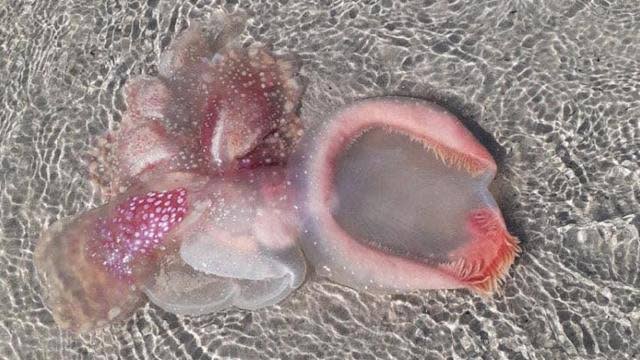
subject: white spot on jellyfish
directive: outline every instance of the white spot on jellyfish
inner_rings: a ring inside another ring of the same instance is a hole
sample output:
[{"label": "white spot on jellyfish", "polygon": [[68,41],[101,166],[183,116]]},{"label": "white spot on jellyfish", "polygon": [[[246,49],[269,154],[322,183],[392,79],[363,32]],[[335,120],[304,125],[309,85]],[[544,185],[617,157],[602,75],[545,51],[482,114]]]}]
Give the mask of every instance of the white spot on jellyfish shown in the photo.
[{"label": "white spot on jellyfish", "polygon": [[115,318],[121,313],[121,309],[118,307],[114,307],[109,310],[107,315],[109,320],[113,320]]}]

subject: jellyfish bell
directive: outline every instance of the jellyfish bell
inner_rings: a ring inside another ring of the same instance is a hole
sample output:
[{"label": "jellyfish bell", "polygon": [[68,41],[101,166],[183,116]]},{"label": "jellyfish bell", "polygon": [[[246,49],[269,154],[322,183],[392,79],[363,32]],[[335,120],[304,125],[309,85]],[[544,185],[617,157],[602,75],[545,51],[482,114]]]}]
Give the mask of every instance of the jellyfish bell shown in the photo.
[{"label": "jellyfish bell", "polygon": [[345,107],[316,129],[307,131],[297,151],[298,168],[293,171],[292,180],[297,186],[305,231],[301,241],[305,254],[320,275],[355,288],[389,292],[422,289],[468,288],[487,293],[495,289],[518,252],[517,240],[508,233],[499,209],[488,189],[496,171],[496,164],[489,153],[453,115],[435,104],[411,98],[384,97],[364,100]]}]

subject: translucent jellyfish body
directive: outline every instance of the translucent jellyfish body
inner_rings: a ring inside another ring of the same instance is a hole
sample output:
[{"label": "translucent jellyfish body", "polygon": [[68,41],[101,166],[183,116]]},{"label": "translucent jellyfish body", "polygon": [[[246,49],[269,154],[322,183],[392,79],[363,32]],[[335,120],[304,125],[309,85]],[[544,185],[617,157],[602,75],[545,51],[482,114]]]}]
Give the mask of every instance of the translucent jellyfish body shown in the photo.
[{"label": "translucent jellyfish body", "polygon": [[57,223],[44,232],[36,248],[35,262],[49,308],[61,328],[84,332],[127,317],[146,297],[163,309],[181,315],[206,314],[233,306],[255,309],[277,303],[297,288],[305,279],[307,262],[321,275],[353,288],[389,292],[419,289],[468,288],[487,293],[495,289],[518,252],[517,240],[507,232],[500,210],[487,189],[497,170],[489,153],[453,115],[433,104],[416,99],[391,97],[363,100],[347,106],[304,135],[296,112],[302,90],[296,78],[297,64],[292,55],[276,55],[263,46],[238,47],[233,41],[244,28],[244,15],[217,13],[209,23],[194,24],[160,56],[158,77],[141,76],[130,80],[124,92],[128,106],[119,128],[99,139],[90,168],[92,179],[102,191],[106,205]]},{"label": "translucent jellyfish body", "polygon": [[305,254],[318,273],[340,283],[356,288],[388,292],[418,289],[469,288],[482,292],[493,290],[518,253],[517,240],[508,233],[500,212],[487,187],[495,175],[496,165],[489,153],[455,117],[439,106],[415,99],[387,97],[361,101],[346,107],[315,129],[307,132],[298,150],[298,167],[292,179],[298,185],[305,235],[302,242]]}]

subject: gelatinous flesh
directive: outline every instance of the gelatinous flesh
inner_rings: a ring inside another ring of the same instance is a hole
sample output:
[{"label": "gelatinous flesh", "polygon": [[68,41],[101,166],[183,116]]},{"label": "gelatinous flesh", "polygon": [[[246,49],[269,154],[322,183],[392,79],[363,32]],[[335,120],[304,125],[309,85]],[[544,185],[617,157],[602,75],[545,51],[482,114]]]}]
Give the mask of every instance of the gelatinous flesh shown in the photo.
[{"label": "gelatinous flesh", "polygon": [[[180,315],[198,315],[210,313],[234,306],[246,309],[255,309],[274,304],[287,297],[291,292],[297,288],[304,279],[305,265],[298,250],[293,248],[272,258],[282,263],[289,264],[289,268],[282,267],[279,276],[262,278],[258,280],[218,276],[196,270],[176,254],[163,259],[161,270],[144,285],[144,291],[152,302],[166,310]],[[250,255],[246,261],[250,264]]]},{"label": "gelatinous flesh", "polygon": [[498,208],[487,188],[495,173],[496,166],[489,154],[454,116],[434,104],[408,98],[380,98],[361,101],[347,107],[317,129],[308,132],[299,149],[301,164],[293,178],[301,190],[301,200],[307,236],[303,237],[303,249],[320,274],[351,287],[390,291],[424,288],[449,288],[468,287],[482,292],[493,291],[518,252],[517,240],[508,234]]},{"label": "gelatinous flesh", "polygon": [[232,43],[233,37],[242,27],[243,16],[221,15],[208,24],[193,24],[160,58],[160,75],[156,77],[142,76],[128,81],[125,91],[128,107],[118,130],[103,137],[95,154],[96,161],[92,165],[93,180],[99,185],[107,198],[124,190],[142,176],[175,171],[189,171],[212,175],[261,166],[284,164],[303,132],[296,113],[302,88],[294,77],[298,66],[293,56],[276,55],[258,44],[244,49]]},{"label": "gelatinous flesh", "polygon": [[318,273],[348,286],[386,291],[466,287],[483,292],[493,291],[518,252],[517,241],[507,231],[499,209],[487,189],[497,167],[487,150],[451,114],[433,104],[408,98],[384,98],[364,100],[347,107],[305,137],[293,162],[288,158],[302,135],[301,123],[296,115],[301,89],[295,78],[297,64],[291,56],[275,55],[263,46],[238,47],[232,41],[243,29],[245,16],[220,13],[208,24],[194,24],[160,57],[158,77],[139,77],[129,81],[125,91],[128,108],[118,129],[99,139],[89,173],[104,195],[105,205],[54,225],[44,232],[36,248],[35,262],[49,308],[62,328],[83,332],[129,316],[145,295],[159,307],[178,314],[199,315],[234,306],[253,309],[281,301],[304,281],[307,257]]},{"label": "gelatinous flesh", "polygon": [[446,165],[421,144],[400,133],[390,133],[381,128],[368,131],[355,140],[340,156],[336,165],[334,184],[335,193],[333,216],[336,221],[350,236],[379,249],[418,260],[433,261],[447,258],[447,253],[462,244],[465,237],[465,215],[468,210],[481,203],[486,184],[475,180],[465,172]]},{"label": "gelatinous flesh", "polygon": [[70,220],[57,223],[44,232],[36,248],[35,261],[45,292],[45,297],[54,317],[61,327],[77,331],[83,331],[105,325],[110,321],[128,316],[140,302],[141,294],[136,284],[144,282],[158,267],[157,262],[168,250],[177,246],[170,238],[171,233],[180,226],[183,216],[189,211],[189,207],[202,189],[205,179],[184,173],[174,173],[155,180],[152,184],[138,184],[125,193],[115,197],[111,203],[82,214]]},{"label": "gelatinous flesh", "polygon": [[[281,168],[275,167],[248,171],[236,174],[231,178],[215,178],[207,185],[207,197],[195,206],[191,215],[185,220],[186,226],[175,234],[181,244],[179,254],[161,265],[161,270],[145,284],[145,292],[154,303],[171,311],[182,314],[198,314],[231,306],[252,309],[272,304],[282,299],[301,284],[304,279],[306,265],[296,242],[299,230],[291,196]],[[194,294],[210,294],[208,302],[200,295],[193,299]],[[199,309],[195,304],[203,305]]]},{"label": "gelatinous flesh", "polygon": [[166,235],[182,221],[188,209],[186,188],[181,187],[173,189],[158,191],[151,191],[143,195],[130,196],[117,206],[113,215],[98,220],[98,224],[93,229],[94,235],[87,244],[90,258],[104,266],[108,272],[118,277],[125,278],[133,275],[133,263],[140,258],[151,256],[157,248],[165,246],[164,241]]},{"label": "gelatinous flesh", "polygon": [[36,250],[35,262],[48,305],[61,327],[77,331],[89,330],[128,316],[145,295],[165,310],[183,314],[201,314],[232,306],[255,308],[270,305],[284,298],[304,280],[306,265],[296,240],[299,230],[296,213],[286,178],[284,164],[301,134],[300,122],[296,114],[301,89],[295,78],[297,64],[291,56],[276,55],[260,44],[244,48],[232,43],[244,26],[245,15],[220,12],[208,24],[194,24],[160,56],[158,77],[143,76],[129,80],[125,89],[127,108],[119,128],[99,139],[90,166],[91,179],[98,185],[107,205],[54,225],[44,232]]}]

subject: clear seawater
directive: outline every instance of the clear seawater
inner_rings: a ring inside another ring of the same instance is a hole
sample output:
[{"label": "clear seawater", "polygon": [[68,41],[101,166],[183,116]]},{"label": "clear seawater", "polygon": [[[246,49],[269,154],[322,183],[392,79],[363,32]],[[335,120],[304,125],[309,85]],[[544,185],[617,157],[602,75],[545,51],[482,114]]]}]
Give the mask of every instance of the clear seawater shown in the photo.
[{"label": "clear seawater", "polygon": [[[312,1],[276,0],[227,2],[209,1],[0,1],[0,358],[49,359],[181,358],[312,359],[639,359],[640,349],[640,3],[636,0],[534,0]],[[523,249],[501,293],[486,299],[462,290],[383,295],[361,293],[314,278],[279,305],[256,311],[231,310],[203,317],[178,317],[147,304],[126,322],[82,337],[61,333],[43,304],[31,257],[41,229],[57,220],[99,205],[100,199],[89,183],[83,164],[96,136],[117,125],[125,108],[122,90],[127,80],[138,74],[154,74],[159,53],[194,19],[205,18],[219,6],[243,8],[253,15],[242,41],[270,43],[275,50],[298,53],[307,85],[300,114],[308,124],[322,120],[336,106],[371,95],[410,95],[434,99],[487,132],[484,140],[499,161],[500,171],[493,188],[512,232],[521,239]]]}]

